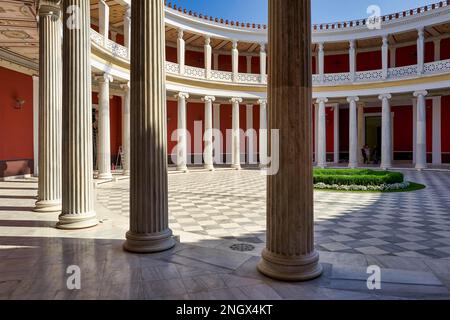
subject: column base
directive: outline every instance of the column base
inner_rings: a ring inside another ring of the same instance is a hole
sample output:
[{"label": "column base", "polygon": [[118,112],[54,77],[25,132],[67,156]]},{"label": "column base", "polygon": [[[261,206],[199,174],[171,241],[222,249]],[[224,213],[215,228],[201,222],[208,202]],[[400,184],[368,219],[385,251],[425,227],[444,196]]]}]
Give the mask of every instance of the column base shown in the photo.
[{"label": "column base", "polygon": [[419,171],[421,171],[425,169],[427,169],[427,165],[420,165],[416,164],[415,169]]},{"label": "column base", "polygon": [[171,230],[168,229],[160,233],[150,234],[140,234],[134,233],[130,231],[126,233],[126,241],[123,246],[124,250],[135,253],[155,253],[165,251],[170,249],[174,247],[176,243]]},{"label": "column base", "polygon": [[381,164],[380,168],[383,170],[388,170],[392,168],[392,165],[390,164]]},{"label": "column base", "polygon": [[328,166],[325,164],[318,164],[317,167],[324,169]]},{"label": "column base", "polygon": [[210,171],[215,171],[215,169],[213,165],[206,165],[205,164],[204,169]]},{"label": "column base", "polygon": [[99,173],[97,177],[97,179],[102,180],[108,180],[113,179],[113,175],[110,173]]},{"label": "column base", "polygon": [[237,170],[242,170],[242,169],[241,165],[237,165],[233,164],[232,166],[231,164],[231,168]]},{"label": "column base", "polygon": [[351,169],[355,169],[358,168],[358,164],[356,163],[349,163],[348,167]]},{"label": "column base", "polygon": [[185,166],[183,167],[177,167],[177,171],[185,173],[188,173],[189,171],[187,167]]},{"label": "column base", "polygon": [[258,271],[267,276],[274,279],[284,281],[306,281],[314,279],[322,275],[323,270],[322,266],[319,262],[319,254],[315,251],[309,255],[296,258],[287,258],[284,256],[277,255],[272,253],[266,249],[262,253],[262,259],[257,267]]},{"label": "column base", "polygon": [[122,175],[126,176],[130,176],[130,170],[124,170],[122,174]]},{"label": "column base", "polygon": [[75,214],[64,214],[64,213],[59,216],[59,221],[56,225],[56,228],[60,229],[69,230],[80,229],[84,229],[96,226],[99,223],[95,212],[89,212],[91,213]]},{"label": "column base", "polygon": [[37,201],[35,204],[35,208],[32,210],[35,212],[40,212],[44,213],[51,212],[61,212],[62,209],[61,204],[61,200],[43,200],[41,201]]}]

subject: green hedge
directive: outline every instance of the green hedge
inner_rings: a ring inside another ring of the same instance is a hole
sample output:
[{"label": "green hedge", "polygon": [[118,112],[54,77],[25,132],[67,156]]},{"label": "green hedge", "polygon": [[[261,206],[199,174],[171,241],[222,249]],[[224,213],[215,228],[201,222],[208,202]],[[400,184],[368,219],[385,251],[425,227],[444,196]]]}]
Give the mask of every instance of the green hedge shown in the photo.
[{"label": "green hedge", "polygon": [[404,175],[398,172],[382,171],[378,171],[367,169],[314,169],[314,184],[321,183],[329,185],[365,185],[363,186],[373,185],[392,184],[404,182]]}]

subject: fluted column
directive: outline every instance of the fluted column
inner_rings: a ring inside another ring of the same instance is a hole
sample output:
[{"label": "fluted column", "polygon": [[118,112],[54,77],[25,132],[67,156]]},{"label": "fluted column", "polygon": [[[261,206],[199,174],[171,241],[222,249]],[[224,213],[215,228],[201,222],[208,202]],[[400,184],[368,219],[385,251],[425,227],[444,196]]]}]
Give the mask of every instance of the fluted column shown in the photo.
[{"label": "fluted column", "polygon": [[268,177],[267,208],[267,236],[266,247],[262,254],[262,259],[258,266],[259,271],[266,275],[280,280],[297,281],[308,280],[319,276],[322,272],[318,254],[314,248],[313,196],[311,120],[312,90],[311,63],[311,11],[310,0],[269,0],[269,80],[269,130],[279,130],[279,172]]},{"label": "fluted column", "polygon": [[202,99],[205,103],[205,118],[204,149],[204,168],[207,170],[214,171],[213,150],[213,102],[215,101],[215,97],[211,96],[207,96]]},{"label": "fluted column", "polygon": [[349,48],[349,59],[350,73],[350,77],[351,81],[355,81],[356,75],[356,41],[352,39],[349,43],[350,47]]},{"label": "fluted column", "polygon": [[326,103],[329,101],[326,97],[317,99],[318,106],[318,148],[317,167],[325,168],[327,164],[326,157]]},{"label": "fluted column", "polygon": [[381,169],[388,169],[392,167],[392,128],[390,100],[393,96],[390,94],[384,94],[379,96],[379,98],[382,102],[382,135],[381,158]]},{"label": "fluted column", "polygon": [[110,75],[106,73],[96,79],[99,85],[98,119],[98,141],[97,145],[98,149],[97,154],[98,174],[97,179],[112,179],[111,166],[111,162],[110,119],[110,93],[109,84],[114,80]]},{"label": "fluted column", "polygon": [[418,91],[413,94],[417,99],[417,113],[416,146],[416,169],[421,170],[427,168],[427,149],[426,140],[427,136],[426,129],[426,97],[429,93],[426,91]]},{"label": "fluted column", "polygon": [[323,82],[324,80],[324,68],[325,64],[324,60],[325,56],[324,51],[324,44],[325,43],[321,42],[317,45],[319,45],[318,54],[318,62],[317,60],[319,77],[320,78],[320,82]]},{"label": "fluted column", "polygon": [[168,187],[167,164],[167,135],[166,131],[167,121],[165,82],[165,41],[164,2],[160,0],[138,0],[132,2],[132,38],[131,71],[131,138],[130,221],[130,230],[126,235],[125,250],[141,253],[148,253],[162,251],[172,248],[175,244],[171,231],[168,226]]},{"label": "fluted column", "polygon": [[240,104],[244,100],[241,98],[233,98],[229,101],[232,103],[232,163],[231,167],[234,169],[241,170],[240,147]]},{"label": "fluted column", "polygon": [[260,121],[259,144],[259,150],[260,164],[260,168],[265,168],[268,164],[268,132],[267,127],[268,129],[267,112],[267,99],[261,99],[257,101],[260,106]]},{"label": "fluted column", "polygon": [[124,93],[122,109],[122,157],[123,175],[128,176],[130,175],[130,120],[131,122],[130,115],[130,84],[129,83],[121,85],[121,87],[125,93]]},{"label": "fluted column", "polygon": [[188,172],[187,163],[188,159],[187,158],[188,149],[187,151],[187,114],[186,99],[189,98],[189,94],[181,92],[175,96],[178,102],[178,124],[177,133],[178,131],[177,140],[177,170],[179,171]]},{"label": "fluted column", "polygon": [[61,123],[62,95],[62,71],[61,50],[61,16],[60,0],[49,0],[40,2],[39,11],[39,37],[40,41],[39,52],[39,58],[40,62],[39,67],[40,82],[39,91],[39,126],[38,124],[39,136],[38,148],[39,162],[38,199],[34,210],[38,212],[56,212],[61,211],[61,133],[62,127]]},{"label": "fluted column", "polygon": [[349,102],[349,161],[349,168],[356,168],[358,165],[358,145],[359,147],[358,138],[358,123],[357,102],[359,101],[359,97],[350,97],[346,100]]},{"label": "fluted column", "polygon": [[[93,172],[92,123],[91,65],[90,20],[90,0],[64,0],[63,4],[64,20],[65,24],[63,28],[63,108],[62,125],[63,129],[62,138],[62,210],[57,227],[64,229],[75,229],[91,227],[98,224],[94,207]],[[74,8],[78,8],[75,15]]]}]

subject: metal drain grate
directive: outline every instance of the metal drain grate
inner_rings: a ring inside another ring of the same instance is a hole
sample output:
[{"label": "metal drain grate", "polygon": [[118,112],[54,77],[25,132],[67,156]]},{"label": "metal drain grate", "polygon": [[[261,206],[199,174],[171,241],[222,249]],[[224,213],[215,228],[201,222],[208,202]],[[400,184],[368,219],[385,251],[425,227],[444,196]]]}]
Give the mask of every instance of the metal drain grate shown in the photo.
[{"label": "metal drain grate", "polygon": [[241,243],[239,244],[235,244],[231,246],[230,245],[230,249],[234,251],[245,252],[249,252],[254,250],[255,248],[255,246],[248,244]]}]

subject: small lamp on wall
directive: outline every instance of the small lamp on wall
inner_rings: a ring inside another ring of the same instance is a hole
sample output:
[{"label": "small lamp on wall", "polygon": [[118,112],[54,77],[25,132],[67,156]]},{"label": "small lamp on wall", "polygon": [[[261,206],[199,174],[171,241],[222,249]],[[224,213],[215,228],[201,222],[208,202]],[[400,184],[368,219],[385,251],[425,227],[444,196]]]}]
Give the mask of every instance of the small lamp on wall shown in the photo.
[{"label": "small lamp on wall", "polygon": [[19,110],[23,108],[23,104],[24,105],[26,101],[22,99],[18,98],[15,98],[15,102],[14,107],[15,109],[19,109]]}]

